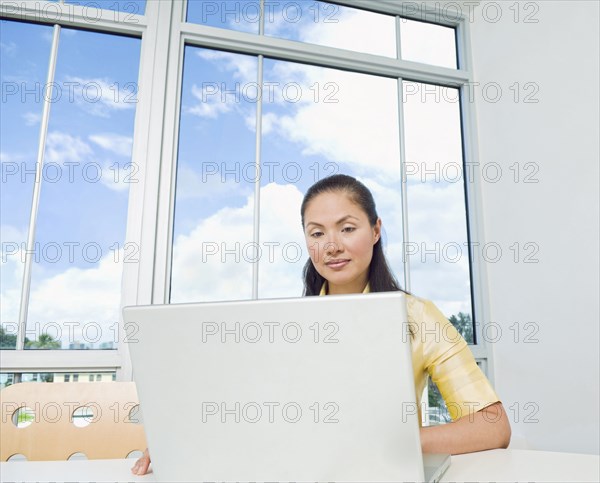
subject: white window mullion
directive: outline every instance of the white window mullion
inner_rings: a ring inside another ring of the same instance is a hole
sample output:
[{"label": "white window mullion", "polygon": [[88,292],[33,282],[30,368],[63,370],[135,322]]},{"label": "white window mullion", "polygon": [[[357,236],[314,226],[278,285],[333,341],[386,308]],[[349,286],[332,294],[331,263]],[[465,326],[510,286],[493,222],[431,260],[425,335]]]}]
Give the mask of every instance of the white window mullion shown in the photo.
[{"label": "white window mullion", "polygon": [[[146,16],[115,10],[96,8],[92,5],[83,6],[70,3],[35,0],[0,1],[0,15],[4,18],[27,22],[47,24],[56,24],[66,27],[79,28],[103,32],[140,37],[146,27]],[[148,0],[147,4],[154,3]]]},{"label": "white window mullion", "polygon": [[[256,104],[256,131],[255,154],[255,172],[260,174],[261,164],[262,130],[262,109],[263,105],[262,98],[260,94]],[[253,225],[253,242],[258,251],[260,237],[260,176],[256,176],[254,187],[254,202]],[[252,264],[252,299],[258,299],[259,265],[259,261],[260,257],[256,257]],[[262,90],[263,82],[263,75],[264,59],[262,55],[258,55],[258,65],[257,82]]]},{"label": "white window mullion", "polygon": [[163,127],[162,136],[162,154],[160,158],[160,182],[159,186],[156,240],[154,265],[155,269],[153,292],[153,303],[169,303],[170,295],[170,284],[173,246],[173,232],[175,208],[175,198],[177,178],[178,152],[184,56],[185,52],[185,44],[180,34],[182,23],[185,19],[186,11],[186,2],[177,2],[172,5],[169,38],[168,44],[164,44],[167,52],[167,71],[163,102],[164,106],[164,112],[161,121]]},{"label": "white window mullion", "polygon": [[121,358],[118,351],[110,350],[28,350],[24,351],[2,350],[0,354],[0,364],[3,373],[33,373],[74,372],[111,372],[118,371],[121,366]]},{"label": "white window mullion", "polygon": [[[263,97],[261,93],[256,104],[256,112],[255,153],[255,172],[260,174],[261,164],[262,138],[262,119]],[[257,176],[254,183],[254,198],[253,221],[253,242],[255,247],[259,250],[260,236],[260,181],[261,177]],[[252,264],[252,299],[258,299],[259,271],[259,261],[260,257],[256,257]],[[260,86],[259,90],[262,94],[264,75],[264,59],[263,55],[258,55],[257,85]],[[264,14],[264,0],[260,0],[259,5],[260,12],[259,27],[259,36],[264,36],[264,27],[265,23]]]},{"label": "white window mullion", "polygon": [[[169,49],[164,47],[169,45],[172,13],[174,2],[146,2],[147,29],[143,35],[141,48],[138,99],[136,110],[132,156],[132,164],[138,168],[138,183],[132,183],[130,187],[126,242],[133,243],[139,248],[137,263],[123,263],[122,306],[152,304],[155,296],[154,285],[156,274],[156,254],[158,215],[160,193],[161,159],[163,152],[163,146],[167,75],[168,69]],[[132,370],[128,346],[125,342],[126,331],[120,316],[119,337],[119,353],[121,357],[121,367],[117,373],[117,380],[132,380]],[[163,302],[162,291],[157,298],[159,302]]]},{"label": "white window mullion", "polygon": [[[407,185],[406,170],[405,128],[403,100],[403,80],[400,76],[397,81],[398,85],[398,111],[399,133],[399,149],[400,157],[399,161],[400,165],[402,210],[402,230],[403,234],[402,239],[403,240],[402,247],[403,275],[404,276],[403,287],[406,291],[410,291],[411,284],[410,279],[410,261],[406,252],[409,240],[408,219]],[[402,51],[401,40],[401,21],[400,17],[396,17],[396,39],[397,59],[400,60]]]},{"label": "white window mullion", "polygon": [[387,77],[403,77],[419,82],[434,83],[451,87],[459,87],[469,79],[469,73],[462,70],[409,61],[337,48],[295,41],[276,37],[264,36],[192,23],[183,23],[182,32],[187,44],[200,47],[275,58],[282,60],[309,64]]},{"label": "white window mullion", "polygon": [[[494,377],[493,358],[490,345],[486,343],[483,333],[483,323],[490,320],[489,298],[486,266],[481,253],[476,247],[485,244],[485,234],[481,209],[482,204],[481,187],[478,177],[474,176],[471,169],[463,169],[469,232],[469,256],[471,264],[473,313],[475,345],[471,345],[470,348],[475,358],[482,361],[481,368],[493,385]],[[474,166],[478,161],[478,153],[476,119],[476,110],[473,102],[470,83],[466,82],[460,88],[460,107],[462,127],[463,161],[465,167]],[[456,32],[457,44],[457,56],[460,67],[471,72],[471,52],[468,22],[462,22],[457,28]]]}]

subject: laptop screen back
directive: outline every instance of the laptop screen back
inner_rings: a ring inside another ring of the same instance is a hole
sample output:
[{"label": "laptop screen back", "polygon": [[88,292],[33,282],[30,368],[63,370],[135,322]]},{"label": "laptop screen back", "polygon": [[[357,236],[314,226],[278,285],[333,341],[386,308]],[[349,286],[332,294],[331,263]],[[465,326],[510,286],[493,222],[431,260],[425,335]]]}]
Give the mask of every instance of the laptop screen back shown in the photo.
[{"label": "laptop screen back", "polygon": [[379,294],[318,297],[237,302],[131,307],[124,308],[124,321],[138,325],[138,334],[129,345],[154,471],[159,480],[196,481],[378,481],[423,480],[423,467],[420,447],[404,295],[400,292]]}]

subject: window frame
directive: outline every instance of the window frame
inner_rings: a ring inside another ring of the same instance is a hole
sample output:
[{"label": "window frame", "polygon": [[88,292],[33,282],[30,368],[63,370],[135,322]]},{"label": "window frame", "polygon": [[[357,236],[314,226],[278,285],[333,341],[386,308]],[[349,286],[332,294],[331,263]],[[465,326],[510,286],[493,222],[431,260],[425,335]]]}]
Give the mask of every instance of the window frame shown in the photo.
[{"label": "window frame", "polygon": [[[458,69],[453,69],[393,58],[265,36],[262,24],[258,34],[241,32],[185,22],[188,0],[147,1],[144,15],[128,14],[129,22],[119,21],[113,11],[37,0],[0,3],[0,16],[4,19],[79,28],[99,32],[132,36],[141,39],[138,99],[135,117],[132,162],[139,167],[139,182],[130,186],[125,242],[136,243],[139,248],[139,263],[123,265],[121,306],[168,303],[171,265],[176,173],[184,49],[186,45],[257,55],[259,59],[259,82],[263,57],[336,68],[397,79],[400,95],[403,80],[430,83],[459,89],[463,140],[463,165],[478,162],[476,106],[468,91],[473,84],[469,18],[463,13],[452,19],[442,16],[428,3],[361,0],[332,0],[336,4],[396,16],[398,53],[401,49],[398,26],[402,16],[455,28]],[[49,351],[1,350],[3,373],[116,371],[116,380],[132,380],[132,370],[127,343],[123,343],[124,326],[120,319],[118,350],[63,350]],[[480,252],[472,247],[485,243],[481,198],[480,178],[470,170],[463,170],[465,188],[475,343],[469,347],[493,384],[493,361],[482,333],[482,321],[490,321],[486,265]],[[402,107],[400,103],[401,164],[405,162]],[[52,15],[57,5],[64,8],[68,15]],[[258,273],[254,270],[253,293],[257,291]],[[409,272],[405,271],[405,287],[410,288]],[[90,24],[90,11],[97,20]],[[403,207],[406,216],[406,202]]]}]

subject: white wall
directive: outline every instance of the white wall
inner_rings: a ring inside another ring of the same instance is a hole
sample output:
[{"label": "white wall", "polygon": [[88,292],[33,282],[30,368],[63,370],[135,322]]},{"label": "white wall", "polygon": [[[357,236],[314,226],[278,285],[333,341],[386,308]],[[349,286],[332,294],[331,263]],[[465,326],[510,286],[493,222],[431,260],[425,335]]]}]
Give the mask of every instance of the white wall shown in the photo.
[{"label": "white wall", "polygon": [[[482,2],[471,26],[474,71],[478,82],[499,84],[503,90],[502,98],[495,104],[476,95],[480,163],[500,163],[504,171],[497,183],[483,181],[482,194],[486,241],[500,244],[504,254],[499,262],[486,264],[492,321],[502,326],[502,335],[496,343],[490,344],[494,357],[496,389],[509,411],[516,442],[523,437],[532,449],[589,453],[599,453],[599,188],[599,98],[598,94],[599,2],[538,1],[537,23],[514,22],[514,11],[508,9],[513,2],[502,2],[503,16],[496,24],[489,21],[495,13],[491,7],[485,20],[482,8],[491,2]],[[515,181],[509,166],[520,163],[522,176],[524,163],[533,162],[539,166],[536,185]],[[533,91],[521,88],[521,97],[516,104],[510,86],[517,82],[539,84],[538,103],[524,103],[522,95]],[[523,244],[533,242],[539,246],[538,263],[523,263]],[[526,343],[522,340],[533,330],[524,330],[527,322],[538,323],[537,343]],[[521,246],[520,262],[513,261],[515,253],[508,248],[516,242]],[[515,342],[515,331],[508,328],[516,323],[520,325],[519,341]],[[521,2],[521,14],[532,13],[534,9],[524,10],[525,2]],[[537,421],[525,422],[527,414]],[[488,98],[495,94],[490,87]]]}]

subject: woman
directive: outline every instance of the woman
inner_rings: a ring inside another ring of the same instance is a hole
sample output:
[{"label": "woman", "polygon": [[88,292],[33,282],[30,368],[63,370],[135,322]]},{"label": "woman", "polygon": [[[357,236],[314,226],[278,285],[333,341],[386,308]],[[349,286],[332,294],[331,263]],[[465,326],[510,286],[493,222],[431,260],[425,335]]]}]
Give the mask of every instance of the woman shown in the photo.
[{"label": "woman", "polygon": [[[422,452],[458,454],[496,448],[507,448],[512,430],[502,405],[490,384],[477,365],[465,341],[433,303],[406,293],[407,309],[411,334],[412,358],[416,392],[419,402],[429,374],[437,384],[453,419],[451,424],[420,428]],[[368,188],[354,178],[346,175],[334,175],[318,181],[307,191],[301,206],[301,220],[310,257],[304,268],[304,296],[395,291],[400,289],[386,262],[381,241],[381,220],[377,214],[374,200]],[[132,469],[134,474],[146,474],[150,460],[147,450]]]},{"label": "woman", "polygon": [[[454,423],[420,429],[422,452],[458,454],[496,448],[507,448],[512,430],[502,405],[490,384],[477,365],[465,341],[433,303],[407,293],[406,297],[411,339],[413,368],[416,392],[419,402],[429,374],[437,384]],[[304,295],[324,295],[395,291],[400,289],[387,264],[381,243],[381,220],[377,214],[374,200],[368,188],[354,178],[344,175],[335,175],[320,180],[307,191],[301,207],[302,224],[310,257],[304,269]]]}]

